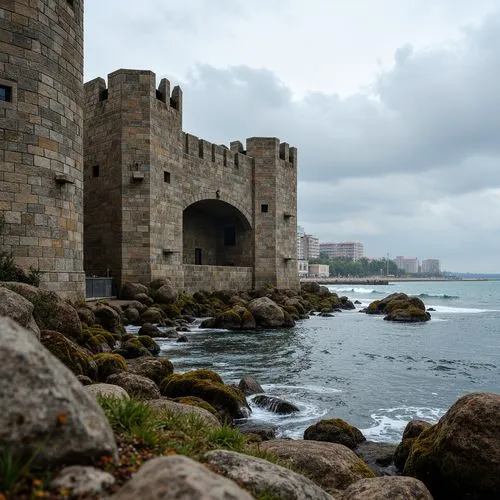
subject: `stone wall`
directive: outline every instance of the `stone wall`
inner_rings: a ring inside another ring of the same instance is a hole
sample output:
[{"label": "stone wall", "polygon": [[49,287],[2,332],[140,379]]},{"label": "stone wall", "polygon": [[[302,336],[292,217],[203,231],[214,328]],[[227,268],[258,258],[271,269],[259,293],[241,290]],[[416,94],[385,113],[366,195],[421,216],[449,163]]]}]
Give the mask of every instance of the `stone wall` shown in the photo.
[{"label": "stone wall", "polygon": [[[257,138],[247,141],[247,152],[238,140],[229,147],[214,144],[182,131],[182,93],[179,87],[170,92],[170,83],[164,78],[156,88],[155,74],[148,71],[119,70],[109,75],[107,89],[102,78],[86,83],[85,144],[85,170],[87,179],[85,233],[86,271],[100,268],[101,275],[107,270],[121,282],[136,281],[147,283],[156,278],[169,277],[179,289],[219,289],[229,285],[240,289],[269,284],[298,288],[295,258],[296,220],[296,155],[287,148],[280,157],[280,141],[274,138]],[[197,254],[201,256],[201,267],[213,268],[218,271],[192,271],[189,265],[195,265]],[[95,164],[99,164],[101,174],[98,180],[92,177]],[[295,271],[295,282],[288,272],[288,266]],[[269,206],[267,213],[261,213],[262,204]],[[292,220],[283,216],[284,211],[290,212]],[[103,250],[104,241],[109,249]]]},{"label": "stone wall", "polygon": [[237,267],[215,266],[184,265],[184,288],[187,293],[192,293],[202,290],[208,291],[221,290],[247,290],[252,289],[253,272],[253,268]]},{"label": "stone wall", "polygon": [[0,3],[0,84],[5,98],[0,103],[0,250],[13,252],[18,265],[27,270],[31,266],[42,271],[43,286],[69,297],[84,296],[83,251],[83,181],[82,140],[83,118],[83,0],[55,0],[21,1],[5,0]]}]

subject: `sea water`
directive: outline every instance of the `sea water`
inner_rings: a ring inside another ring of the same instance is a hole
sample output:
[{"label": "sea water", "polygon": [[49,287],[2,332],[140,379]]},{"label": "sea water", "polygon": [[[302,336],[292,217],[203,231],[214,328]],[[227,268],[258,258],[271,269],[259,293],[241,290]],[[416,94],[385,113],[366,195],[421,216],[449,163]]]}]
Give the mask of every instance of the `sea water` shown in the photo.
[{"label": "sea water", "polygon": [[[407,422],[415,417],[434,422],[463,394],[474,391],[500,392],[500,282],[485,282],[454,281],[450,282],[400,282],[382,286],[328,286],[333,291],[359,303],[356,310],[341,312],[330,318],[315,316],[299,322],[293,329],[236,332],[194,329],[188,334],[189,343],[177,343],[171,340],[159,340],[162,354],[172,361],[178,373],[202,367],[212,369],[221,375],[226,383],[237,383],[245,375],[253,375],[268,393],[285,399],[299,406],[300,412],[290,415],[277,415],[257,407],[249,400],[253,411],[251,418],[275,424],[281,437],[301,438],[306,427],[323,418],[341,418],[360,428],[367,438],[376,441],[398,442]],[[384,321],[383,317],[367,315],[358,311],[373,301],[395,292],[403,292],[420,297],[428,307],[435,309],[429,322],[418,324],[403,324]]]}]

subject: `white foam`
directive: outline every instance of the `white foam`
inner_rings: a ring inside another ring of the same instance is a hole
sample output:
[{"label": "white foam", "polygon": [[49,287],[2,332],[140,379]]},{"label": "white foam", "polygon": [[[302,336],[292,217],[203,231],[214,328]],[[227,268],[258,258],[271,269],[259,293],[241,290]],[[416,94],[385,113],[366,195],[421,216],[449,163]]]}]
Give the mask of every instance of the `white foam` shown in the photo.
[{"label": "white foam", "polygon": [[499,310],[490,309],[470,308],[451,307],[447,306],[435,305],[428,305],[427,308],[433,308],[436,312],[440,313],[453,314],[477,314],[489,312],[498,312]]},{"label": "white foam", "polygon": [[413,419],[420,419],[435,423],[446,411],[440,408],[418,407],[398,407],[396,408],[380,409],[370,415],[371,419],[376,423],[374,426],[360,430],[367,439],[375,441],[390,442],[399,442],[401,438],[403,431],[409,421]]},{"label": "white foam", "polygon": [[330,285],[329,287],[328,285],[329,290],[335,292],[348,292],[362,294],[375,294],[382,293],[370,288],[358,287],[354,287],[344,286],[338,287]]},{"label": "white foam", "polygon": [[266,392],[272,393],[274,389],[280,390],[284,390],[288,393],[289,392],[304,391],[308,392],[312,392],[320,394],[328,394],[341,393],[343,390],[333,388],[329,388],[322,386],[311,385],[297,386],[281,384],[263,384],[262,386]]}]

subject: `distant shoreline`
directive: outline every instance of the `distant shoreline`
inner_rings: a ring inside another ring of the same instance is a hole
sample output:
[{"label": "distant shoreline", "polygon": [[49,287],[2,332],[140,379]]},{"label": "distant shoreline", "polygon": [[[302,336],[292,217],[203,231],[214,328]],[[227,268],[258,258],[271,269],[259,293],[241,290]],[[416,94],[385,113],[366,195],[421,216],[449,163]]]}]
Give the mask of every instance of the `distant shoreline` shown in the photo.
[{"label": "distant shoreline", "polygon": [[463,282],[496,281],[500,281],[499,279],[489,278],[442,278],[438,277],[432,278],[418,278],[412,277],[408,278],[404,277],[392,277],[388,279],[384,277],[349,278],[338,278],[331,277],[327,278],[301,278],[300,283],[315,282],[322,284],[335,284],[358,285],[388,285],[392,282],[456,282],[458,281]]}]

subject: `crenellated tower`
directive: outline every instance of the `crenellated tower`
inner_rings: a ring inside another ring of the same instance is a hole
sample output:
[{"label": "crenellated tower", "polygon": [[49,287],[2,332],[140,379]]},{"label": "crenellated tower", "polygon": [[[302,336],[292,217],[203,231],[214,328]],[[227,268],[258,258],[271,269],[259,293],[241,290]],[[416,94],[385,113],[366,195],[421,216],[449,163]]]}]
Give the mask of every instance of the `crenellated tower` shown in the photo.
[{"label": "crenellated tower", "polygon": [[108,84],[99,78],[85,84],[85,267],[87,274],[115,276],[119,284],[129,280],[147,283],[156,278],[170,278],[178,288],[189,291],[220,289],[247,289],[269,285],[298,289],[296,254],[296,211],[297,151],[275,138],[252,138],[247,141],[246,150],[240,141],[232,142],[230,148],[203,140],[182,130],[182,90],[176,86],[171,92],[169,80],[163,79],[158,86],[153,72],[122,69],[108,75]]},{"label": "crenellated tower", "polygon": [[0,250],[13,252],[18,265],[26,269],[31,266],[42,271],[42,285],[67,297],[79,297],[84,295],[83,251],[83,0],[1,1],[0,29],[2,44],[2,56],[0,66]]}]

